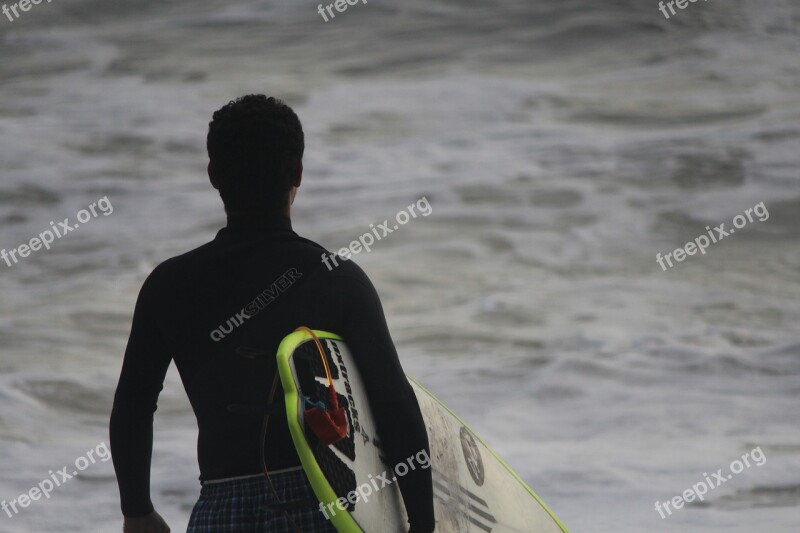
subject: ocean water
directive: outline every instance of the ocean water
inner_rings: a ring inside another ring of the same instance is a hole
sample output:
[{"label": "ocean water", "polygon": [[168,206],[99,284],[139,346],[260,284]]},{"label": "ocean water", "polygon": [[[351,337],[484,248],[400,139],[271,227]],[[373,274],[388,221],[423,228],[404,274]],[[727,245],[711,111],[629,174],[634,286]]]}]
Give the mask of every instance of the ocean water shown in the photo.
[{"label": "ocean water", "polygon": [[[378,286],[405,368],[467,420],[575,532],[792,532],[800,530],[800,176],[800,3],[793,0],[696,2],[667,20],[654,1],[605,0],[368,1],[324,23],[312,1],[223,4],[202,0],[119,2],[60,0],[33,6],[12,22],[0,14],[0,249],[12,249],[106,196],[113,208],[43,249],[0,269],[0,500],[10,501],[94,450],[96,462],[17,514],[0,512],[0,532],[108,532],[122,527],[113,468],[102,460],[108,417],[137,292],[146,275],[161,261],[208,241],[225,222],[220,201],[205,179],[205,132],[212,112],[233,97],[253,91],[281,96],[296,108],[307,131],[306,175],[292,216],[296,231],[336,250],[425,196],[432,214],[412,220],[356,259]],[[195,456],[196,426],[176,373],[171,369],[157,412],[152,481],[154,502],[175,532],[184,530],[199,489]],[[693,503],[661,518],[653,504],[670,500],[757,447],[765,457]],[[703,234],[764,202],[761,214],[727,237],[665,270],[655,260]]]}]

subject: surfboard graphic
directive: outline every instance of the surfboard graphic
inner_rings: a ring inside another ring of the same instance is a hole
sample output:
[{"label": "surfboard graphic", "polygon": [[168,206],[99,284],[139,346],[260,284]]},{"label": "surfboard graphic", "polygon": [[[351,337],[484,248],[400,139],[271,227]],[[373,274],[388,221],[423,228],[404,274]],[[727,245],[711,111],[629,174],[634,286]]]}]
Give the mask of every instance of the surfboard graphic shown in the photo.
[{"label": "surfboard graphic", "polygon": [[[407,532],[406,516],[392,464],[388,466],[382,458],[380,442],[364,387],[346,343],[336,334],[314,330],[322,345],[340,405],[346,409],[348,426],[346,438],[327,446],[322,444],[308,427],[303,416],[305,409],[328,398],[328,384],[320,353],[310,333],[298,330],[284,338],[279,347],[277,357],[279,373],[284,392],[289,429],[304,469],[324,512],[340,533]],[[395,470],[399,476],[413,468],[432,467],[437,531],[445,533],[512,533],[567,533],[567,529],[533,491],[456,415],[413,379],[409,378],[419,403],[429,436],[430,456],[419,455]]]}]

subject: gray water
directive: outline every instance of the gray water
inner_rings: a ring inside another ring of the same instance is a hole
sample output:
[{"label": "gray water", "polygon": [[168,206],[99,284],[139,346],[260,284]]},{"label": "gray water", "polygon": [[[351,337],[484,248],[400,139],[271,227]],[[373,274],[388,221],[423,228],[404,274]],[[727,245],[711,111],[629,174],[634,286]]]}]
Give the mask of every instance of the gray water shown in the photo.
[{"label": "gray water", "polygon": [[[158,262],[210,240],[224,221],[220,201],[205,179],[205,131],[212,111],[237,95],[258,91],[283,97],[298,110],[307,132],[306,174],[293,214],[295,230],[333,249],[340,248],[424,195],[433,208],[356,258],[380,291],[405,368],[468,420],[575,532],[791,532],[800,530],[800,284],[798,153],[800,146],[800,2],[739,0],[696,2],[667,21],[653,1],[486,0],[357,4],[326,24],[310,1],[220,4],[202,0],[119,2],[58,0],[33,6],[13,23],[0,15],[0,248],[13,249],[106,195],[114,209],[10,267],[0,261],[0,499],[11,500],[107,440],[107,420],[138,288]],[[176,532],[184,529],[199,489],[195,456],[196,426],[176,373],[170,371],[157,415],[152,485],[155,504]],[[112,463],[100,461],[12,517],[0,511],[0,532],[119,531],[121,522]],[[758,446],[767,458],[663,520],[655,508]],[[672,251],[762,202],[770,214],[664,271],[655,258]]]}]

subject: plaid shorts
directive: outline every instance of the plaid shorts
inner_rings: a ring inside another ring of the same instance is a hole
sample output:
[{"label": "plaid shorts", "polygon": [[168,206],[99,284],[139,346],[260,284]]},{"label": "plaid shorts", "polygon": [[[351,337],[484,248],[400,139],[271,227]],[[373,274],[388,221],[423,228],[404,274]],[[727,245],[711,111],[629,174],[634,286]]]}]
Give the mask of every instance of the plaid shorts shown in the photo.
[{"label": "plaid shorts", "polygon": [[[294,529],[285,516],[283,511],[262,509],[263,504],[275,503],[275,497],[268,485],[265,476],[261,476],[204,484],[202,488],[200,497],[193,509],[186,533],[295,533]],[[303,470],[299,469],[270,474],[272,480],[281,502],[286,503],[316,498]],[[336,533],[336,529],[317,507],[286,511],[303,533]]]}]

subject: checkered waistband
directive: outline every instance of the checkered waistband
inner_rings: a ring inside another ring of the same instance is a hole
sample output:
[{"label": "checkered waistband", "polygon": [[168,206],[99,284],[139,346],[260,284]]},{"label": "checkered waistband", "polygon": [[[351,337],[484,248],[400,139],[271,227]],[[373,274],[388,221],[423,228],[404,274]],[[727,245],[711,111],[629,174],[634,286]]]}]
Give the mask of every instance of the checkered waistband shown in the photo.
[{"label": "checkered waistband", "polygon": [[224,480],[213,480],[203,484],[200,497],[193,510],[187,533],[295,533],[295,529],[287,518],[287,514],[303,533],[335,533],[336,530],[314,503],[318,502],[304,472],[300,467],[271,473],[271,478],[277,494],[276,498],[263,475],[246,476]]}]

